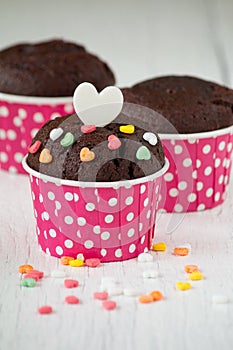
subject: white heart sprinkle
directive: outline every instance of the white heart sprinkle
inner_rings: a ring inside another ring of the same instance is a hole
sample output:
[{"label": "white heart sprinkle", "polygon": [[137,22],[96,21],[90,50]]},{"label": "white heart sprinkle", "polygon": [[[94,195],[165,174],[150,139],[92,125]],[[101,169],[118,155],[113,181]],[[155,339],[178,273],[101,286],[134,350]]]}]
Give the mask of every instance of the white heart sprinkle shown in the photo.
[{"label": "white heart sprinkle", "polygon": [[55,128],[51,130],[50,135],[50,139],[53,141],[57,140],[63,133],[64,132],[62,128],[58,127],[60,128]]},{"label": "white heart sprinkle", "polygon": [[55,270],[51,271],[51,277],[56,278],[64,278],[66,276],[65,272],[58,270]]},{"label": "white heart sprinkle", "polygon": [[157,137],[154,133],[148,132],[146,132],[145,134],[144,132],[143,139],[149,142],[149,145],[150,143],[153,147],[154,146],[156,145],[158,141]]},{"label": "white heart sprinkle", "polygon": [[225,295],[213,295],[212,298],[212,303],[217,304],[225,304],[229,302],[229,300],[227,296]]},{"label": "white heart sprinkle", "polygon": [[109,276],[110,277],[105,276],[107,277],[102,277],[101,281],[100,290],[103,291],[108,291],[108,288],[115,287],[117,282],[116,281],[115,279]]},{"label": "white heart sprinkle", "polygon": [[143,272],[143,278],[149,278],[147,279],[151,278],[154,279],[159,277],[159,272],[156,270],[147,270]]},{"label": "white heart sprinkle", "polygon": [[137,290],[139,289],[133,288],[127,287],[129,288],[124,288],[123,292],[125,296],[127,296],[132,297],[137,296],[141,294],[141,291]]},{"label": "white heart sprinkle", "polygon": [[148,262],[152,262],[153,260],[153,256],[151,254],[147,253],[144,252],[144,253],[139,254],[138,257],[138,262],[143,262],[141,263]]},{"label": "white heart sprinkle", "polygon": [[123,95],[120,89],[114,86],[110,86],[103,89],[99,94],[95,87],[96,86],[86,82],[79,85],[76,89],[73,96],[73,103],[75,111],[79,117],[85,125],[95,125],[98,127],[102,127],[108,124],[114,120],[118,115],[121,111],[123,104]]},{"label": "white heart sprinkle", "polygon": [[123,293],[123,289],[121,287],[115,286],[109,286],[107,289],[107,291],[109,295],[109,296],[113,296],[122,295]]}]

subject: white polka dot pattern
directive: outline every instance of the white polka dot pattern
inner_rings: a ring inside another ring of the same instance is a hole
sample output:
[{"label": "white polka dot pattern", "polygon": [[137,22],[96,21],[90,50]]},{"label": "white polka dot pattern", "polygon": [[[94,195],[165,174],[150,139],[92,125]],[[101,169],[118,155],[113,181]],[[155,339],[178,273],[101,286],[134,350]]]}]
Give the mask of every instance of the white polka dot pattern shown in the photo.
[{"label": "white polka dot pattern", "polygon": [[[32,196],[35,209],[38,214],[36,218],[38,230],[43,234],[38,234],[38,240],[42,250],[49,251],[52,256],[70,255],[75,257],[78,254],[83,254],[85,258],[92,257],[98,257],[103,261],[115,261],[127,259],[135,257],[150,246],[155,224],[155,213],[159,192],[160,184],[162,179],[156,179],[147,183],[113,189],[109,188],[88,189],[68,186],[61,186],[38,179],[31,176]],[[76,195],[78,199],[76,203],[74,199]]]},{"label": "white polka dot pattern", "polygon": [[41,126],[47,121],[57,116],[65,115],[74,112],[72,103],[64,103],[54,104],[51,99],[51,104],[43,104],[43,105],[12,102],[1,100],[0,103],[0,149],[6,156],[0,156],[0,168],[16,173],[25,173],[24,169],[22,168],[21,161],[31,143],[31,140],[35,135]]},{"label": "white polka dot pattern", "polygon": [[162,140],[165,151],[165,154],[169,161],[169,168],[167,172],[163,177],[162,188],[158,208],[159,209],[166,212],[181,212],[205,210],[213,207],[222,203],[225,197],[226,187],[229,181],[231,166],[231,160],[233,141],[233,135],[228,132],[219,136],[203,138],[192,138],[188,140]]}]

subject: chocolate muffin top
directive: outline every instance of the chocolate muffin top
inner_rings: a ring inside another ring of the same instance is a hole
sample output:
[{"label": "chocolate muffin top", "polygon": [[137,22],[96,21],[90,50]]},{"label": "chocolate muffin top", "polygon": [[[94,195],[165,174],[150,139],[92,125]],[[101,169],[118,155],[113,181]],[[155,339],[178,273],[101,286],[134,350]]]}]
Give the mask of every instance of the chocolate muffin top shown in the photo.
[{"label": "chocolate muffin top", "polygon": [[142,113],[141,118],[145,120],[149,118],[148,122],[160,133],[174,133],[176,128],[178,133],[195,133],[220,129],[233,125],[233,90],[214,83],[187,76],[166,76],[153,79],[139,83],[130,88],[122,89],[126,103],[127,102],[138,104],[145,106],[161,114],[167,121],[161,118],[148,117],[147,113]]},{"label": "chocolate muffin top", "polygon": [[163,149],[159,137],[150,130],[144,130],[133,125],[122,125],[115,123],[111,123],[103,127],[87,126],[82,124],[76,114],[68,116],[59,117],[46,123],[38,132],[32,141],[27,160],[29,167],[41,173],[63,179],[93,182],[110,182],[114,181],[134,179],[153,174],[162,168],[165,163]]},{"label": "chocolate muffin top", "polygon": [[50,41],[33,44],[26,43],[10,47],[0,51],[0,92],[12,94],[31,96],[44,96],[49,97],[72,96],[76,86],[83,81],[88,81],[94,84],[98,90],[102,90],[106,86],[115,84],[115,79],[113,73],[105,62],[101,61],[98,57],[87,52],[83,46],[61,40]]}]

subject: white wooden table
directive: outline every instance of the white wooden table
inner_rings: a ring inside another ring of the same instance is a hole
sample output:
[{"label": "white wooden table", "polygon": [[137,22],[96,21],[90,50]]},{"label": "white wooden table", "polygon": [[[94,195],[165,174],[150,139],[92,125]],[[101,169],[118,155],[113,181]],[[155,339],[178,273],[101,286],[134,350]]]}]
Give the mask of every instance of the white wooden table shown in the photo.
[{"label": "white wooden table", "polygon": [[[38,250],[28,179],[24,176],[14,176],[0,171],[0,350],[48,350],[83,349],[94,350],[169,349],[192,350],[216,349],[227,350],[233,347],[233,269],[233,185],[231,181],[228,198],[223,205],[210,211],[183,215],[159,214],[156,240],[167,242],[167,252],[153,254],[154,262],[148,267],[134,260],[118,263],[105,264],[96,269],[81,268],[77,269],[60,266],[58,259],[47,256]],[[233,26],[232,22],[233,4],[231,0],[161,1],[90,1],[71,1],[54,3],[43,0],[36,3],[26,0],[19,2],[0,2],[0,47],[22,40],[36,40],[57,36],[61,36],[81,42],[110,62],[117,74],[118,84],[124,86],[157,75],[174,73],[196,75],[233,87]],[[165,296],[163,301],[147,305],[140,305],[136,299],[122,296],[114,297],[118,305],[116,310],[109,312],[102,309],[100,302],[93,300],[92,293],[98,289],[102,276],[113,276],[121,285],[139,287],[144,294],[158,288]],[[81,305],[65,305],[64,299],[68,292],[63,286],[63,280],[51,278],[50,271],[59,269],[78,279],[82,285],[70,293],[80,297]],[[18,266],[25,263],[30,263],[36,268],[46,272],[46,278],[35,288],[21,288]],[[203,281],[192,282],[193,288],[185,292],[175,291],[175,281],[186,279],[183,266],[188,263],[198,264],[205,277]],[[174,247],[188,242],[193,249],[188,257],[176,257],[171,254]],[[158,269],[162,277],[154,280],[144,280],[141,273],[150,267]],[[229,296],[229,303],[222,305],[212,305],[212,297],[215,293]],[[53,306],[54,313],[47,316],[37,315],[37,308],[45,303]],[[172,233],[168,233],[169,226],[175,228]]]}]

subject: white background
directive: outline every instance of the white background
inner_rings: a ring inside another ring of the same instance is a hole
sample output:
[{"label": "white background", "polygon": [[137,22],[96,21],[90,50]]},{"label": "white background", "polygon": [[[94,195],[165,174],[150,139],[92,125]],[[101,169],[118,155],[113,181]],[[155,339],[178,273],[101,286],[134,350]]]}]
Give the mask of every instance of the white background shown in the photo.
[{"label": "white background", "polygon": [[[223,205],[210,211],[185,215],[180,214],[172,215],[164,214],[159,216],[156,241],[167,241],[168,252],[155,254],[152,266],[160,271],[161,276],[158,280],[144,281],[141,273],[149,267],[134,260],[121,263],[108,264],[92,270],[87,268],[75,269],[64,268],[68,276],[74,276],[81,282],[81,286],[71,293],[79,296],[82,302],[79,306],[66,306],[63,299],[67,293],[63,286],[63,281],[52,279],[49,273],[56,268],[63,269],[57,259],[45,256],[37,247],[28,178],[24,176],[14,176],[0,171],[0,350],[52,349],[56,350],[73,349],[103,350],[108,349],[167,349],[193,350],[216,349],[227,350],[233,348],[233,269],[233,216],[233,184],[230,185],[230,194]],[[126,86],[150,77],[167,74],[184,74],[195,75],[233,87],[233,0],[157,1],[135,1],[131,0],[103,1],[50,1],[40,0],[0,1],[0,48],[22,41],[35,41],[57,37],[74,40],[83,44],[90,50],[109,62],[116,74],[118,86]],[[136,298],[114,297],[118,304],[117,310],[110,312],[103,310],[100,303],[92,300],[92,293],[98,289],[101,276],[115,276],[121,286],[138,286],[145,293],[158,288],[166,295],[163,301],[149,305],[139,305]],[[22,263],[29,263],[46,272],[47,277],[34,289],[20,289],[20,278],[16,270]],[[175,290],[175,281],[187,279],[183,269],[186,263],[197,263],[206,278],[202,281],[193,282],[193,288],[183,293]],[[171,254],[173,247],[185,243],[192,244],[192,253],[187,258],[177,258]],[[46,303],[51,304],[55,311],[52,315],[42,317],[37,314],[37,308]],[[231,300],[227,305],[213,305],[211,299],[214,294],[224,294]],[[181,222],[171,234],[167,233],[169,223],[173,225],[175,221]]]}]

